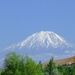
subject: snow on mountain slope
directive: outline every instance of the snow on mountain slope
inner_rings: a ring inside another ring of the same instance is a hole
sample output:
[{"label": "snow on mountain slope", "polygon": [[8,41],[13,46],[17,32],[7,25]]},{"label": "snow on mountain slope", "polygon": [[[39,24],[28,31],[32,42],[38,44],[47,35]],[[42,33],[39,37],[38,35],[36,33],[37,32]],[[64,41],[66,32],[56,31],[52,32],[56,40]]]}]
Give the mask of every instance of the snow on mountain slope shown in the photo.
[{"label": "snow on mountain slope", "polygon": [[22,49],[23,46],[27,46],[28,48],[32,48],[40,46],[43,47],[44,45],[47,49],[50,45],[51,46],[55,48],[60,47],[58,46],[63,47],[65,45],[68,47],[72,47],[72,45],[66,42],[64,39],[53,32],[51,31],[52,32],[46,31],[42,31],[38,33],[36,33],[32,35],[22,42],[20,43],[22,44],[19,44]]},{"label": "snow on mountain slope", "polygon": [[39,47],[44,48],[42,47],[49,48],[47,47],[58,48],[59,47],[64,48],[65,46],[68,47],[73,47],[73,45],[67,42],[65,41],[67,40],[63,40],[65,39],[51,31],[41,31],[41,32],[33,34],[26,39],[21,42],[20,42],[17,44],[13,45],[9,47],[8,48],[8,49],[12,48],[13,49],[17,47],[20,49],[22,49],[24,47],[31,49],[29,48],[35,48],[33,47],[38,48]]},{"label": "snow on mountain slope", "polygon": [[14,45],[10,46],[3,50],[0,50],[0,59],[2,59],[3,61],[3,59],[7,53],[9,53],[11,51],[15,51],[20,53],[21,54],[25,55],[27,53],[29,55],[37,62],[41,60],[42,62],[46,62],[51,58],[49,57],[54,56],[56,58],[60,58],[58,57],[62,58],[74,55],[75,53],[75,45],[69,43],[63,38],[55,33],[51,31],[40,31],[42,32],[35,33],[30,36],[26,39],[21,42],[20,42],[16,44],[12,44]]}]

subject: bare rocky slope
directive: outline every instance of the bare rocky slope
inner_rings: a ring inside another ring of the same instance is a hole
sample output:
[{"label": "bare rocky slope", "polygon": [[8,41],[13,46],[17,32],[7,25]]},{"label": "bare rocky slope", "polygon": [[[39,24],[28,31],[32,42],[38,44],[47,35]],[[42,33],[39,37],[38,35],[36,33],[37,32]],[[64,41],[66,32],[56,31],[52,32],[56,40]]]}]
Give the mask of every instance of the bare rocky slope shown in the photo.
[{"label": "bare rocky slope", "polygon": [[[56,66],[61,65],[67,64],[66,65],[74,63],[74,60],[75,56],[72,57],[68,58],[67,58],[56,60],[54,60],[54,62]],[[45,68],[45,65],[49,64],[49,62],[46,62],[42,64],[42,67]]]}]

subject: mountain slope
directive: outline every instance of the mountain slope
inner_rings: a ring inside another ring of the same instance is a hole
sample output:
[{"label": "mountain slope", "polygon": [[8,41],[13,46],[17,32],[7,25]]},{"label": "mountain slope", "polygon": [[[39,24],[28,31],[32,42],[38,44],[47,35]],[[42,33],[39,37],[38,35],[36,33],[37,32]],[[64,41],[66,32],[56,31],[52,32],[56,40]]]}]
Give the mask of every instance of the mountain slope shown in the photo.
[{"label": "mountain slope", "polygon": [[68,57],[72,56],[75,52],[75,46],[74,45],[69,43],[63,38],[55,33],[51,31],[40,31],[42,32],[35,33],[30,36],[26,39],[16,44],[13,44],[13,45],[6,48],[7,49],[0,50],[0,59],[2,59],[1,62],[2,62],[7,52],[8,53],[11,51],[15,51],[20,53],[21,54],[25,55],[26,53],[31,57],[37,62],[39,62],[41,60],[43,62],[49,61],[48,60],[52,57],[50,56],[54,56],[55,59],[61,58]]},{"label": "mountain slope", "polygon": [[21,42],[20,42],[17,44],[9,47],[7,48],[12,48],[13,49],[17,47],[20,49],[22,49],[24,47],[29,48],[27,49],[32,48],[37,48],[41,47],[41,48],[45,47],[46,48],[50,47],[55,48],[62,47],[60,48],[67,47],[73,47],[73,44],[69,44],[69,43],[65,41],[67,40],[63,40],[65,39],[60,36],[51,31],[52,32],[46,31],[42,31],[38,33],[36,33],[30,36],[26,39]]},{"label": "mountain slope", "polygon": [[[74,63],[74,60],[75,56],[71,57],[62,59],[52,61],[54,62],[56,66],[61,65],[68,64],[66,65]],[[42,64],[42,67],[45,68],[45,65],[49,64],[49,62],[46,62]]]},{"label": "mountain slope", "polygon": [[64,39],[53,32],[45,31],[47,32],[42,31],[38,33],[36,33],[34,34],[29,37],[20,44],[21,49],[23,46],[27,46],[28,48],[32,48],[41,46],[41,47],[45,46],[47,49],[50,45],[51,46],[55,48],[59,47],[63,47],[63,45],[66,45],[68,47],[72,47],[72,45],[66,42]]}]

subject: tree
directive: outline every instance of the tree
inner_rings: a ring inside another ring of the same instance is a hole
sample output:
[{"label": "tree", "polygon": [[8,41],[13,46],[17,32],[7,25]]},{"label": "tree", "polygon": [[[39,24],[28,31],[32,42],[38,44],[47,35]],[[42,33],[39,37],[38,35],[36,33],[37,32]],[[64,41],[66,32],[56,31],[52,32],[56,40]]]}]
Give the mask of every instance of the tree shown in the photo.
[{"label": "tree", "polygon": [[6,73],[4,74],[6,75],[6,74],[10,75],[11,74],[12,75],[16,73],[16,69],[20,69],[19,68],[20,57],[21,57],[19,53],[17,55],[15,52],[11,52],[7,54],[6,53],[6,57],[4,61],[4,65],[3,65]]},{"label": "tree", "polygon": [[70,71],[69,73],[69,66],[66,66],[64,75],[69,75]]},{"label": "tree", "polygon": [[75,64],[73,65],[71,65],[70,70],[70,75],[75,75]]},{"label": "tree", "polygon": [[47,72],[45,72],[44,75],[49,75],[49,73]]},{"label": "tree", "polygon": [[62,75],[62,73],[57,70],[59,69],[54,69],[51,74],[52,75]]},{"label": "tree", "polygon": [[40,60],[39,63],[41,66],[41,70],[42,68],[42,64]]},{"label": "tree", "polygon": [[1,68],[0,70],[0,75],[1,75]]},{"label": "tree", "polygon": [[52,70],[56,68],[55,63],[53,61],[53,56],[52,59],[50,59],[48,66],[47,64],[48,68],[49,75],[51,75],[51,72],[54,71]]},{"label": "tree", "polygon": [[43,72],[45,71],[43,70],[41,61],[39,61],[39,65],[41,66],[42,73]]},{"label": "tree", "polygon": [[45,72],[49,73],[48,65],[45,64],[45,68],[43,70],[44,73],[47,73]]},{"label": "tree", "polygon": [[65,73],[65,69],[62,65],[58,65],[57,67],[58,71],[59,71],[64,74]]},{"label": "tree", "polygon": [[22,54],[22,56],[18,53],[17,55],[15,52],[11,52],[7,54],[5,59],[4,62],[4,67],[5,71],[2,72],[1,75],[43,75],[41,68],[41,66],[40,65],[36,65],[35,61],[33,61],[31,57],[30,59],[29,57],[26,53],[26,55],[24,58]]}]

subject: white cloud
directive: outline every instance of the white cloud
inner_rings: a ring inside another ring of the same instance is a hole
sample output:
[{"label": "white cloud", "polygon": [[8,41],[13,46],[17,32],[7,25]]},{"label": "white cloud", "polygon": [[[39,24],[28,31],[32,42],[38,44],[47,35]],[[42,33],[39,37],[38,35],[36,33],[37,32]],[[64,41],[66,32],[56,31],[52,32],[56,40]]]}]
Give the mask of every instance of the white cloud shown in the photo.
[{"label": "white cloud", "polygon": [[73,54],[75,54],[75,51],[70,52]]},{"label": "white cloud", "polygon": [[69,53],[71,52],[67,50],[66,52],[65,50],[65,53]]},{"label": "white cloud", "polygon": [[52,56],[52,54],[50,53],[46,53],[43,55]]},{"label": "white cloud", "polygon": [[66,50],[65,53],[70,53],[72,55],[73,54],[74,56],[75,52],[75,51],[70,51]]},{"label": "white cloud", "polygon": [[[34,55],[30,55],[28,56],[32,57],[32,58],[37,64],[40,60],[42,63],[50,61],[50,60],[53,55],[54,59],[55,60],[63,59],[66,58],[74,56],[73,55],[72,53],[71,55],[69,54],[57,55],[56,54],[48,53],[40,53],[42,54]],[[68,52],[67,50],[66,52]]]}]

